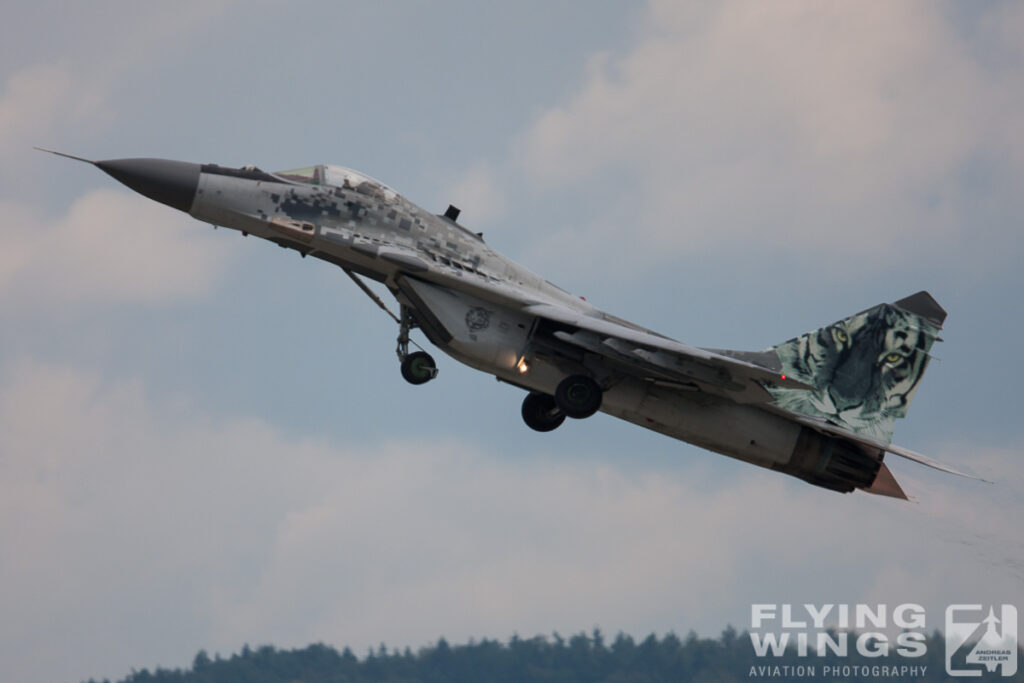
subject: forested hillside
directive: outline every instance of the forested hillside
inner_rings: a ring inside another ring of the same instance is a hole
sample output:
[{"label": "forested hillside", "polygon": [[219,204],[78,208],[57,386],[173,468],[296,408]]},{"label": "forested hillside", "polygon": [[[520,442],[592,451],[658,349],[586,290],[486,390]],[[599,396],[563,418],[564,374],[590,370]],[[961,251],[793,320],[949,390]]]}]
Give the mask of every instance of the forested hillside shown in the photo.
[{"label": "forested hillside", "polygon": [[[927,653],[917,658],[860,656],[851,645],[849,657],[799,657],[793,649],[780,657],[756,657],[748,635],[729,628],[717,639],[698,638],[693,632],[682,640],[672,633],[660,638],[652,635],[639,642],[622,633],[608,643],[599,631],[562,638],[557,634],[526,639],[514,637],[507,642],[486,639],[452,646],[442,638],[436,645],[415,651],[388,650],[384,645],[358,658],[348,647],[341,652],[321,643],[297,650],[278,650],[268,645],[251,650],[247,645],[240,653],[224,658],[199,652],[189,670],[139,670],[124,678],[122,683],[394,683],[431,682],[459,683],[541,681],[548,683],[649,683],[664,681],[749,681],[758,679],[811,681],[884,680],[923,681],[956,680],[946,677],[943,638],[937,631],[926,639]],[[1008,679],[994,675],[1001,681],[1024,681],[1024,672]]]}]

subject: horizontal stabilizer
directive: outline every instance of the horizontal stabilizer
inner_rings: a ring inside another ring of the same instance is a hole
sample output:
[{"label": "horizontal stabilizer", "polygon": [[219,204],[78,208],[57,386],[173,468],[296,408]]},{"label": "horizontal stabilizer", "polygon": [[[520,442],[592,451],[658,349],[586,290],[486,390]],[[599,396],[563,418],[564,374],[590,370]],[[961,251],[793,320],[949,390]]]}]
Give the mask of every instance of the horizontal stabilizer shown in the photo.
[{"label": "horizontal stabilizer", "polygon": [[843,438],[905,458],[940,471],[988,483],[993,483],[974,474],[959,470],[917,452],[886,442],[860,434],[818,418],[796,414],[789,414],[790,418],[799,423],[824,433]]},{"label": "horizontal stabilizer", "polygon": [[945,464],[909,449],[897,446],[893,444],[889,444],[884,447],[886,451],[940,471],[992,484],[993,482],[973,474],[958,470]]}]

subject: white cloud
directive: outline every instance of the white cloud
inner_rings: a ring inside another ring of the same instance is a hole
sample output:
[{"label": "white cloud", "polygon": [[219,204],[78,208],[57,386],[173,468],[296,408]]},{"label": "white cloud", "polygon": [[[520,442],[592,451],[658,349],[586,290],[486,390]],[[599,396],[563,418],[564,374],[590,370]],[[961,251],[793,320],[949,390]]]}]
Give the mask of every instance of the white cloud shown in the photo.
[{"label": "white cloud", "polygon": [[[28,360],[7,368],[0,390],[0,545],[18,550],[0,555],[0,607],[7,616],[0,627],[0,659],[5,679],[26,681],[122,674],[132,667],[186,664],[197,649],[227,652],[246,642],[294,646],[318,640],[361,648],[378,643],[419,646],[443,635],[451,639],[587,629],[715,632],[729,622],[743,628],[752,601],[920,601],[928,607],[967,595],[1009,601],[1019,587],[1021,548],[1000,543],[1014,538],[1021,505],[1018,477],[1009,484],[1010,498],[992,501],[990,488],[950,478],[936,479],[918,506],[862,494],[841,497],[751,466],[726,483],[710,485],[706,460],[684,472],[662,473],[639,457],[613,465],[607,454],[567,461],[554,455],[513,458],[487,452],[487,445],[454,440],[393,442],[362,446],[291,437],[252,417],[211,420],[183,405],[153,406],[139,382],[102,380],[98,375]],[[1009,454],[1000,451],[978,454],[977,468],[1010,468]],[[963,545],[984,533],[995,556]]]},{"label": "white cloud", "polygon": [[988,258],[1000,243],[1017,253],[1004,225],[993,228],[991,210],[1020,216],[1022,208],[1016,187],[1024,180],[1020,112],[1024,105],[1024,53],[1015,37],[1024,29],[1024,14],[1004,7],[989,8],[975,27],[956,20],[941,3],[917,2],[864,7],[860,3],[735,2],[698,6],[654,0],[638,43],[624,56],[595,56],[585,85],[574,96],[540,116],[522,140],[519,162],[538,192],[560,195],[573,188],[588,193],[601,206],[599,218],[581,209],[585,223],[552,234],[546,248],[597,243],[602,253],[645,263],[713,249],[733,249],[740,241],[748,253],[780,253],[821,260],[838,272],[867,260],[888,267],[913,253],[919,258]]},{"label": "white cloud", "polygon": [[473,223],[482,223],[501,215],[505,209],[505,195],[496,177],[492,165],[484,162],[478,162],[449,184],[444,193],[442,201],[454,202],[468,216],[472,216]]},{"label": "white cloud", "polygon": [[[77,78],[67,63],[53,64],[37,64],[9,76],[0,99],[0,154],[8,158],[15,152],[27,152],[32,144],[40,144],[51,139],[57,129],[74,129],[82,132],[110,116],[105,96],[89,83]],[[18,172],[18,168],[6,167],[4,176]]]},{"label": "white cloud", "polygon": [[153,302],[191,296],[206,292],[228,261],[228,244],[210,237],[210,231],[184,214],[140,196],[107,189],[90,192],[74,202],[65,216],[53,221],[45,220],[20,203],[0,200],[0,210],[9,222],[0,235],[0,307],[9,310],[64,308],[85,304],[114,305],[126,302]]},{"label": "white cloud", "polygon": [[35,7],[11,7],[0,30],[0,40],[15,58],[0,66],[0,155],[7,161],[0,169],[4,195],[36,193],[40,181],[26,172],[37,164],[52,163],[33,151],[31,146],[80,145],[80,141],[98,133],[118,119],[118,109],[127,101],[121,89],[138,77],[150,78],[162,67],[177,60],[180,51],[188,48],[198,30],[221,16],[232,0],[179,2],[172,7],[116,2],[99,2],[84,6],[61,6],[59,22],[53,22],[54,10]]}]

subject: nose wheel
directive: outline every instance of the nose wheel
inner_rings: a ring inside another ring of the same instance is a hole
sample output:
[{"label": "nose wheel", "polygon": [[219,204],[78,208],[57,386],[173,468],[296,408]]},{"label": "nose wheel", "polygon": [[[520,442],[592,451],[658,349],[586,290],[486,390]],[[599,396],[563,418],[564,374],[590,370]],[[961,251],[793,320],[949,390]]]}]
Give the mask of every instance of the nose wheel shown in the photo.
[{"label": "nose wheel", "polygon": [[410,383],[416,385],[425,383],[436,377],[438,371],[434,359],[427,353],[423,351],[417,351],[406,356],[401,362],[401,373],[404,379]]},{"label": "nose wheel", "polygon": [[409,346],[410,342],[409,333],[416,323],[408,307],[401,306],[399,323],[400,327],[396,351],[401,363],[400,367],[403,378],[408,382],[415,385],[423,384],[435,378],[438,373],[436,363],[431,355],[421,350],[409,354]]}]

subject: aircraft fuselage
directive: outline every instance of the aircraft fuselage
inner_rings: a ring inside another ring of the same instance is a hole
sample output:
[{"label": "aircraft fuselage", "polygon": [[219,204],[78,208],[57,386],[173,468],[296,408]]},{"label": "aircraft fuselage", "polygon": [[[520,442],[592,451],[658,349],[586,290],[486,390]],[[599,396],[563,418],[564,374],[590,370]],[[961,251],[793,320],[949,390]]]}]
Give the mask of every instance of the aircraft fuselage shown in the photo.
[{"label": "aircraft fuselage", "polygon": [[218,167],[204,166],[189,214],[211,224],[234,228],[336,264],[385,284],[400,301],[416,310],[417,321],[432,343],[459,361],[522,388],[551,395],[564,378],[582,370],[599,375],[604,391],[600,411],[681,440],[765,467],[786,468],[804,428],[782,416],[706,392],[615,375],[589,360],[586,353],[550,353],[532,337],[539,320],[504,305],[508,287],[527,291],[539,302],[557,303],[591,317],[602,317],[602,312],[488,247],[480,237],[447,218],[426,211],[387,187],[355,173],[340,186],[281,183],[267,178],[227,175]]}]

